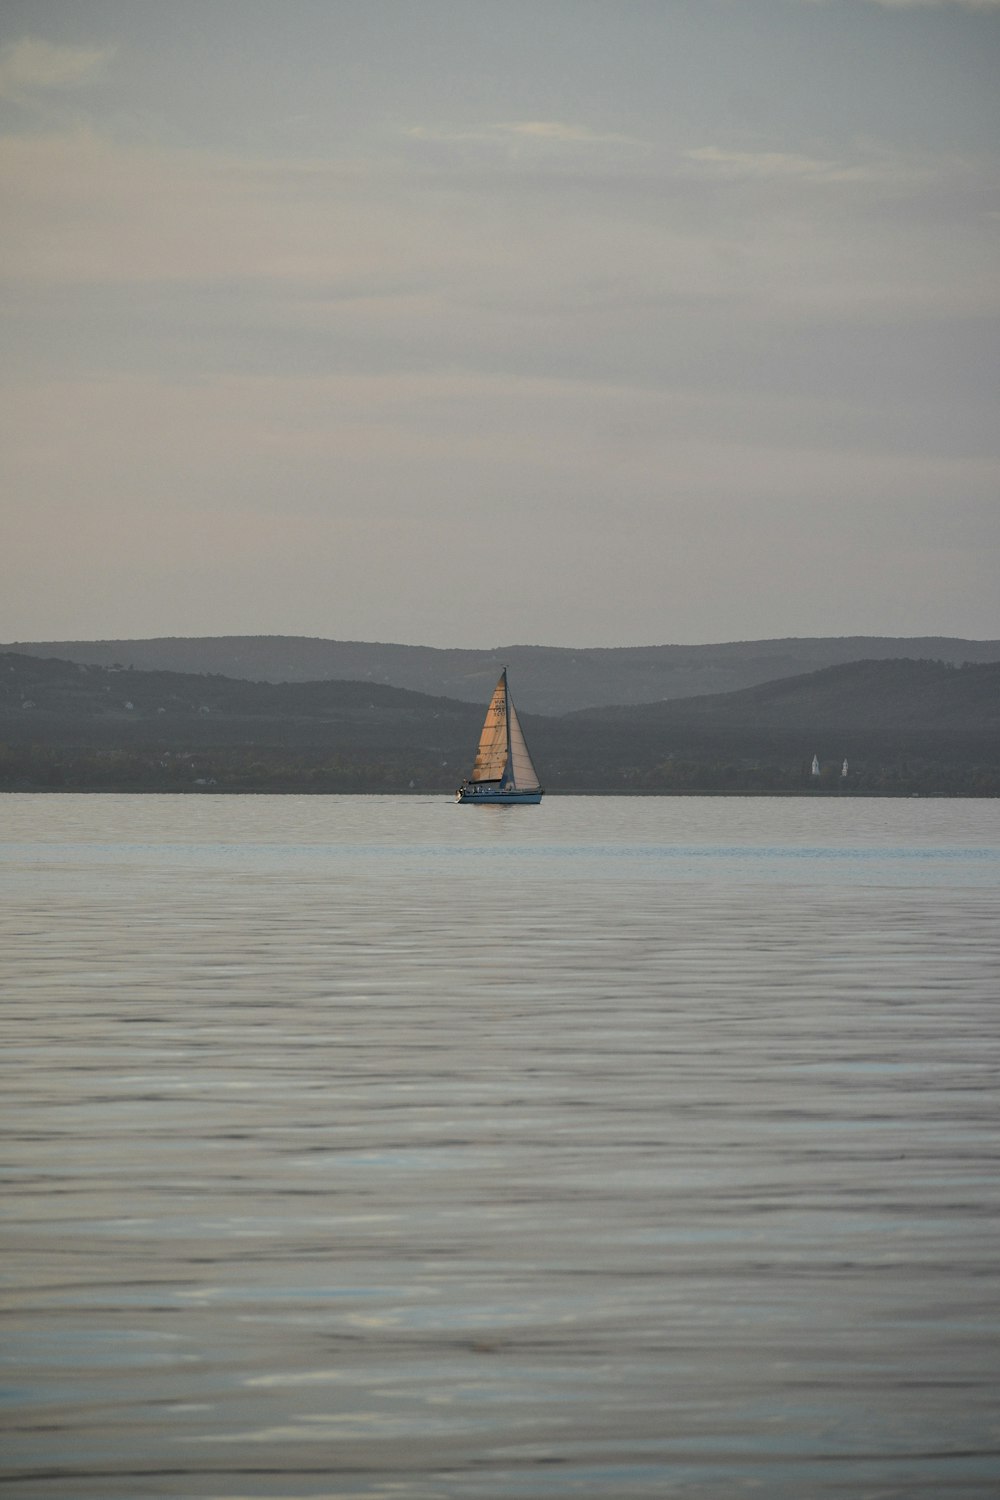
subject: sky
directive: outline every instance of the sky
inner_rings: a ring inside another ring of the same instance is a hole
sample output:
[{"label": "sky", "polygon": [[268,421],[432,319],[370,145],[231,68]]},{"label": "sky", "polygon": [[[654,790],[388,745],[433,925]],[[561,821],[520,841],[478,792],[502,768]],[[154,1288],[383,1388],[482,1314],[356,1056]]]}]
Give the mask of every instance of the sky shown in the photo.
[{"label": "sky", "polygon": [[3,0],[0,24],[0,640],[279,633],[445,646],[650,644],[849,634],[1000,636],[1000,0],[281,0]]}]

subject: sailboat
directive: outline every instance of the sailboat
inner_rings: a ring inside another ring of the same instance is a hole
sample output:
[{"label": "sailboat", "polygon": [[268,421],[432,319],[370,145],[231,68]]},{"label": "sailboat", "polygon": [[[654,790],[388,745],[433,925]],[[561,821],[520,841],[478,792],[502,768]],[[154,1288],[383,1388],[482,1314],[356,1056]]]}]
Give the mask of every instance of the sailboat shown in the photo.
[{"label": "sailboat", "polygon": [[513,703],[509,695],[506,666],[499,679],[488,708],[471,776],[456,791],[456,801],[465,804],[539,804],[543,792],[529,754]]}]

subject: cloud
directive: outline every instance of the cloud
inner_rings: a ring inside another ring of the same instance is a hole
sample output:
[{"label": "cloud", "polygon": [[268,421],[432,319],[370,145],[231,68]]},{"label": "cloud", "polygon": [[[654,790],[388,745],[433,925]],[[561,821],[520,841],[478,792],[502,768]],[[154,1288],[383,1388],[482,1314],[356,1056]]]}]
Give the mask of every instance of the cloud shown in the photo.
[{"label": "cloud", "polygon": [[1000,0],[868,0],[884,8],[897,9],[934,8],[951,5],[956,5],[962,8],[973,10],[1000,10]]},{"label": "cloud", "polygon": [[[1000,0],[867,0],[867,3],[876,5],[882,8],[903,10],[912,9],[925,9],[955,7],[968,10],[987,11],[1000,11]],[[833,0],[805,0],[806,4],[821,5],[833,3]]]},{"label": "cloud", "polygon": [[87,83],[96,76],[114,54],[114,48],[56,46],[40,38],[26,37],[0,48],[0,98],[23,104],[42,94],[74,88]]},{"label": "cloud", "polygon": [[644,142],[623,134],[596,132],[585,126],[555,121],[525,121],[501,124],[495,127],[497,131],[522,137],[571,145],[597,145],[610,144],[636,146],[644,146]]},{"label": "cloud", "polygon": [[103,368],[240,369],[249,355],[275,369],[503,368],[525,373],[570,367],[591,380],[611,368],[640,380],[670,378],[703,346],[731,339],[734,324],[759,331],[775,320],[991,315],[997,307],[993,244],[983,229],[985,175],[930,158],[868,151],[858,165],[807,154],[737,151],[709,145],[647,173],[644,156],[637,174],[557,170],[540,194],[531,174],[455,170],[450,155],[419,178],[393,158],[295,161],[129,146],[86,129],[45,135],[0,137],[0,198],[8,207],[0,292],[8,301],[6,369],[90,359]]},{"label": "cloud", "polygon": [[411,139],[437,143],[461,145],[471,143],[512,146],[522,143],[575,147],[626,146],[644,148],[646,142],[624,134],[596,131],[584,125],[560,121],[532,120],[528,121],[498,122],[463,128],[411,126],[404,133]]},{"label": "cloud", "polygon": [[754,151],[734,150],[718,145],[700,145],[682,156],[688,170],[701,177],[722,177],[749,183],[783,183],[822,186],[826,184],[878,184],[882,187],[920,192],[938,181],[947,181],[954,187],[982,174],[975,161],[952,155],[895,151],[888,147],[868,147],[850,161],[836,157],[806,156],[798,151]]},{"label": "cloud", "polygon": [[795,153],[771,151],[745,151],[727,150],[714,146],[706,146],[686,151],[684,159],[707,172],[731,178],[766,180],[782,179],[826,183],[899,181],[902,175],[913,176],[914,168],[884,157],[863,162],[849,163],[834,159],[817,158]]},{"label": "cloud", "polygon": [[247,161],[212,152],[189,152],[124,145],[85,128],[48,133],[0,136],[0,198],[7,206],[3,279],[39,285],[206,282],[236,284],[251,276],[290,282],[381,276],[405,259],[393,242],[399,219],[380,198],[378,182],[346,165],[270,160]]},{"label": "cloud", "polygon": [[840,168],[838,163],[786,152],[751,152],[727,150],[713,146],[706,146],[686,151],[685,159],[729,176],[762,178],[781,177],[828,177]]}]

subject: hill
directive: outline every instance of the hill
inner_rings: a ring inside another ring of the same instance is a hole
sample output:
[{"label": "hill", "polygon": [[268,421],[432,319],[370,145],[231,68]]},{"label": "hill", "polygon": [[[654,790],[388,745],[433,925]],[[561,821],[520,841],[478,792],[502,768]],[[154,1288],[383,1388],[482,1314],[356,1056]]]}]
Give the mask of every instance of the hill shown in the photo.
[{"label": "hill", "polygon": [[1000,662],[957,667],[935,660],[866,660],[786,678],[731,693],[635,706],[609,706],[571,715],[588,723],[622,723],[631,729],[685,725],[753,730],[758,728],[833,731],[841,730],[904,734],[942,731],[1000,732]]},{"label": "hill", "polygon": [[608,648],[565,648],[513,645],[487,650],[464,650],[276,636],[236,636],[16,643],[0,649],[109,667],[117,664],[139,670],[218,674],[260,682],[363,681],[481,704],[486,702],[503,665],[509,666],[519,708],[529,712],[556,714],[611,704],[623,705],[728,692],[861,659],[934,659],[952,663],[1000,661],[1000,641],[972,641],[940,637],[895,639],[878,637],[800,638],[688,646],[680,645]]},{"label": "hill", "polygon": [[781,784],[781,777],[809,785],[812,755],[819,754],[827,784],[847,757],[854,784],[890,791],[903,775],[919,789],[983,789],[988,783],[1000,791],[1000,662],[952,667],[937,661],[861,661],[726,694],[636,706],[608,707],[562,718],[558,735],[548,738],[550,721],[541,721],[538,751],[565,765],[568,726],[577,725],[579,734],[567,772],[586,778],[606,767],[633,767],[632,778],[644,786],[666,788],[698,780],[697,767],[714,766],[717,779],[729,767],[729,783],[748,787]]},{"label": "hill", "polygon": [[[0,656],[0,786],[186,790],[214,785],[229,790],[449,790],[470,767],[485,707],[366,682],[255,683],[223,677],[101,668],[14,653]],[[851,790],[1000,793],[1000,663],[953,667],[937,662],[874,661],[827,669],[729,694],[552,716],[522,715],[523,726],[550,790],[816,790],[809,770],[814,752],[823,760],[823,785],[832,785],[845,756],[851,763]]]},{"label": "hill", "polygon": [[0,656],[0,742],[20,765],[26,753],[53,757],[60,765],[75,759],[84,778],[100,772],[96,783],[104,785],[106,768],[131,766],[137,784],[171,787],[214,778],[224,764],[227,786],[283,785],[278,769],[285,766],[292,781],[324,768],[328,779],[336,773],[350,790],[363,783],[400,789],[414,778],[440,774],[449,759],[474,747],[482,715],[474,706],[364,682],[257,683],[223,677],[99,667],[8,652]]}]

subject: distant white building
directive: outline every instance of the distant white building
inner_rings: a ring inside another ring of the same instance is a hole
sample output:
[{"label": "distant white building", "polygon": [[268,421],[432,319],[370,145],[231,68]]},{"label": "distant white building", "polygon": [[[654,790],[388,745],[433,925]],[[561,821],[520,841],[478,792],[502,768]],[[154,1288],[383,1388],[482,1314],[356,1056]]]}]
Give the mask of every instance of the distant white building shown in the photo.
[{"label": "distant white building", "polygon": [[842,765],[841,772],[841,777],[845,779],[848,775],[848,762],[847,758],[845,758]]},{"label": "distant white building", "polygon": [[820,776],[820,765],[818,755],[814,755],[812,763],[812,775],[816,777]]}]

